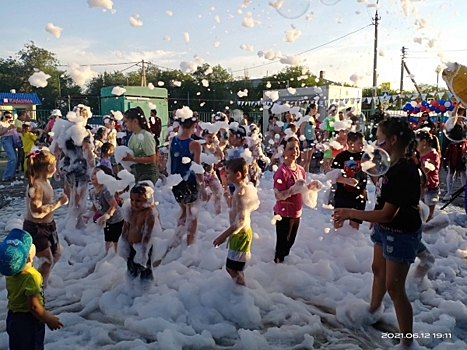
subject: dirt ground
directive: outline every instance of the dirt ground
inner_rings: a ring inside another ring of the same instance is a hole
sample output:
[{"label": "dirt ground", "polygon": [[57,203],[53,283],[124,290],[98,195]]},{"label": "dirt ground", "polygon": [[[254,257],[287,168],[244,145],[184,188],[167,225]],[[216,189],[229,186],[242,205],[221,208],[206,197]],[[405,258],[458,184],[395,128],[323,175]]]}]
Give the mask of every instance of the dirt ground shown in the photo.
[{"label": "dirt ground", "polygon": [[[12,200],[23,197],[25,193],[26,182],[24,178],[24,174],[21,172],[15,175],[21,180],[21,183],[18,181],[12,184],[8,183],[0,183],[0,209],[4,207],[9,205]],[[446,172],[442,169],[440,173],[441,183],[441,198],[445,195],[446,189]],[[451,205],[454,205],[462,207],[464,206],[464,194],[462,194],[455,199]],[[6,158],[0,156],[0,174],[4,174],[3,173],[6,163]],[[59,182],[52,180],[51,182],[53,188],[63,188],[63,181]],[[456,179],[454,186],[454,191],[460,188],[460,180]],[[313,168],[314,170],[318,170],[318,168]]]}]

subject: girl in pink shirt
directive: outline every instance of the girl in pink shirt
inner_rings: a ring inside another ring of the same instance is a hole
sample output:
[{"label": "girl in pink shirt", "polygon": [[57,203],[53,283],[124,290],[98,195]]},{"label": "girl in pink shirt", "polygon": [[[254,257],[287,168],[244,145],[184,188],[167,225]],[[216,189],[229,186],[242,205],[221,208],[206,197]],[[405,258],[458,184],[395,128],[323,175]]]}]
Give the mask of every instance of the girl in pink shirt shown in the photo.
[{"label": "girl in pink shirt", "polygon": [[276,233],[277,239],[275,253],[275,262],[279,263],[283,262],[285,257],[289,254],[291,248],[295,240],[299,226],[303,202],[302,193],[306,193],[308,189],[314,186],[313,182],[307,185],[305,181],[306,176],[304,168],[296,163],[296,159],[300,156],[299,140],[294,136],[282,141],[281,144],[284,147],[283,154],[284,161],[278,168],[274,175],[274,190],[276,201],[274,208],[275,215],[282,217],[276,221]]},{"label": "girl in pink shirt", "polygon": [[435,207],[439,200],[439,179],[440,157],[440,149],[438,139],[430,133],[422,130],[417,132],[416,136],[418,141],[417,148],[420,154],[420,162],[421,168],[425,174],[427,179],[427,184],[423,196],[423,202],[428,206],[430,210],[427,222],[431,220],[433,216]]}]

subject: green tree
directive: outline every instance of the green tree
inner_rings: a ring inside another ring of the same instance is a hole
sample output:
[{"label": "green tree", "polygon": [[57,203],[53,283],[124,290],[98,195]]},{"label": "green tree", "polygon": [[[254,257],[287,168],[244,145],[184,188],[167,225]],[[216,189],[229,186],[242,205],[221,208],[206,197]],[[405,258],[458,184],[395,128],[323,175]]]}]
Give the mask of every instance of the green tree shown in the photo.
[{"label": "green tree", "polygon": [[[0,59],[0,91],[9,91],[14,88],[17,92],[36,92],[42,101],[42,108],[54,108],[56,105],[56,100],[61,94],[76,93],[80,91],[79,87],[75,85],[69,77],[64,71],[57,68],[59,63],[54,53],[38,47],[31,41],[26,44],[14,57],[9,57],[5,59]],[[37,69],[51,76],[48,80],[48,85],[43,88],[37,88],[30,85],[28,79]]]}]

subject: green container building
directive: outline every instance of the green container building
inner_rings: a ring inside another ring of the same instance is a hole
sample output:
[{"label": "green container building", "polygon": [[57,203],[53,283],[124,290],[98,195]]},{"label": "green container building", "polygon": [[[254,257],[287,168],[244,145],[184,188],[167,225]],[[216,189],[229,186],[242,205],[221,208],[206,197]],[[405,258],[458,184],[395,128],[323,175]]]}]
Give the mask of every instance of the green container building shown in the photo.
[{"label": "green container building", "polygon": [[[117,96],[111,93],[114,86],[101,88],[101,113],[105,115],[110,113],[111,110],[117,111],[118,110],[123,113],[127,110],[138,106],[142,108],[147,119],[150,117],[150,110],[155,107],[158,116],[161,120],[163,128],[162,129],[162,135],[164,137],[168,122],[168,100],[167,102],[168,92],[166,88],[155,88],[151,90],[147,87],[139,86],[121,86],[126,90],[123,95]],[[155,106],[150,107],[150,103]]]}]

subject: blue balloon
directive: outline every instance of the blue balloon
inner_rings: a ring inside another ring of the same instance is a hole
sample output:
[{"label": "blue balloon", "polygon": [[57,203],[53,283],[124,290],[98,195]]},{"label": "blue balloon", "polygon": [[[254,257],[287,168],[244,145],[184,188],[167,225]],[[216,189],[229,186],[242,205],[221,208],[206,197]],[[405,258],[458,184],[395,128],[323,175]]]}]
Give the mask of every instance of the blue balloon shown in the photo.
[{"label": "blue balloon", "polygon": [[437,113],[441,113],[441,111],[437,108],[435,108],[435,112]]},{"label": "blue balloon", "polygon": [[419,113],[420,112],[420,108],[419,107],[415,107],[415,109],[414,109],[416,113]]},{"label": "blue balloon", "polygon": [[430,111],[435,111],[436,108],[433,106],[431,106],[429,107]]},{"label": "blue balloon", "polygon": [[414,107],[411,105],[410,104],[407,108],[407,111],[413,112],[414,111]]},{"label": "blue balloon", "polygon": [[453,111],[455,108],[456,107],[452,105],[448,107],[447,110],[449,111]]}]

